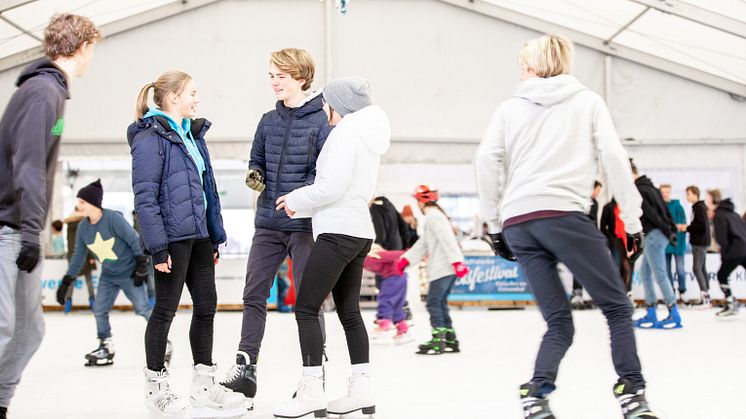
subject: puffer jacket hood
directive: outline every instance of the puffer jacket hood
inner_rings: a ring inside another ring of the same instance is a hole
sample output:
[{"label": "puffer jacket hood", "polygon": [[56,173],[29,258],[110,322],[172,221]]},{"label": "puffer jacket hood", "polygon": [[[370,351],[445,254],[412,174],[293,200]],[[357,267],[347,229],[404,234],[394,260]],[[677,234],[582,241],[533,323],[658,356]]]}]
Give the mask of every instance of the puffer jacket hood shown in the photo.
[{"label": "puffer jacket hood", "polygon": [[338,125],[347,127],[353,130],[359,137],[368,149],[375,155],[380,156],[386,153],[390,146],[391,129],[389,119],[383,110],[378,105],[370,105],[356,112],[346,115]]},{"label": "puffer jacket hood", "polygon": [[[134,141],[137,135],[147,130],[152,130],[166,140],[177,143],[181,142],[179,135],[171,127],[166,119],[158,116],[140,119],[130,124],[127,130],[127,138],[129,146],[132,147]],[[210,121],[203,118],[191,120],[190,132],[194,138],[203,137],[209,129],[211,125]]]},{"label": "puffer jacket hood", "polygon": [[587,89],[573,76],[566,74],[548,78],[530,78],[522,82],[516,90],[514,97],[525,99],[539,105],[548,107],[568,100],[578,93]]}]

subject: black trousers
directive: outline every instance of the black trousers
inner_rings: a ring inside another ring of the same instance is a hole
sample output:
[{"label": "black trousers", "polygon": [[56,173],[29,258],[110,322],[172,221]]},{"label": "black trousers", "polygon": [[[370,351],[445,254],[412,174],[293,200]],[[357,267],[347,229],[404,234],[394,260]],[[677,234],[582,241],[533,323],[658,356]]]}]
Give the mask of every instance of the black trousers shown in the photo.
[{"label": "black trousers", "polygon": [[587,216],[578,211],[563,216],[534,220],[507,227],[504,231],[506,238],[525,274],[548,328],[542,340],[536,360],[533,381],[538,385],[544,395],[554,390],[560,362],[573,341],[574,329],[571,309],[557,270],[557,263],[562,262],[574,273],[605,316],[610,330],[612,361],[619,377],[629,379],[637,390],[645,386],[637,351],[632,319],[632,307],[627,297],[618,271],[615,267],[607,248],[607,241]]},{"label": "black trousers", "polygon": [[739,265],[744,267],[746,270],[746,258],[731,258],[727,259],[721,259],[721,266],[717,274],[718,280],[721,288],[726,298],[730,297],[732,294],[730,285],[728,279],[730,275]]},{"label": "black trousers", "polygon": [[179,304],[184,285],[185,283],[193,301],[193,312],[189,335],[194,364],[212,365],[213,325],[217,301],[213,255],[213,248],[210,239],[193,239],[171,243],[168,250],[172,261],[171,273],[165,273],[155,270],[155,280],[156,302],[146,328],[145,337],[147,368],[156,372],[164,368],[164,360],[169,330]]},{"label": "black trousers", "polygon": [[336,234],[320,234],[317,239],[303,273],[303,279],[298,290],[295,315],[298,326],[303,366],[322,366],[323,346],[323,337],[317,314],[330,291],[333,296],[337,312],[345,332],[351,364],[367,363],[369,359],[369,344],[367,332],[361,316],[359,303],[364,259],[370,250],[372,244],[371,240]]}]

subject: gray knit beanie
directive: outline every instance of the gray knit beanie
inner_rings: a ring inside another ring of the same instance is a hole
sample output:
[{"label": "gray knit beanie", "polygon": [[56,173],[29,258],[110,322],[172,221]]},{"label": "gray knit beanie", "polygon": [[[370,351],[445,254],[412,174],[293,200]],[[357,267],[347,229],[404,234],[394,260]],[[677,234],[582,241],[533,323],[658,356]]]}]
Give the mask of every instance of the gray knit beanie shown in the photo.
[{"label": "gray knit beanie", "polygon": [[368,81],[361,77],[347,77],[333,80],[327,84],[323,91],[323,97],[333,110],[342,116],[355,112],[365,107],[372,105],[370,85]]}]

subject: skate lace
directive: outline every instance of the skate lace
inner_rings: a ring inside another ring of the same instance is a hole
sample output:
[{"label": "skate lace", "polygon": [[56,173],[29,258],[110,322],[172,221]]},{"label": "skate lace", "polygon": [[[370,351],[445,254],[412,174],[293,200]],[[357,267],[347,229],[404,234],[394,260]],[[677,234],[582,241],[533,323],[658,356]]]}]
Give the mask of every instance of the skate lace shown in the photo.
[{"label": "skate lace", "polygon": [[226,373],[226,383],[231,382],[233,382],[239,379],[242,374],[242,366],[237,365],[233,365],[230,370]]},{"label": "skate lace", "polygon": [[165,389],[161,395],[155,402],[156,406],[162,411],[163,411],[173,403],[177,399],[177,395],[168,389]]}]

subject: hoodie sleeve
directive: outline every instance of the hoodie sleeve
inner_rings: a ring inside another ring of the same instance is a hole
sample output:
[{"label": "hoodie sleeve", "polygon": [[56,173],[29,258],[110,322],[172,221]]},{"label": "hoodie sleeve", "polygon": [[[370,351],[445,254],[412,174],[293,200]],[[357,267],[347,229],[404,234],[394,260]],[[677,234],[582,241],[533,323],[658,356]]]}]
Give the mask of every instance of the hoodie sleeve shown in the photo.
[{"label": "hoodie sleeve", "polygon": [[693,218],[691,224],[687,227],[687,231],[691,234],[699,235],[704,234],[707,228],[709,228],[707,220],[707,208],[703,205],[693,205]]},{"label": "hoodie sleeve", "polygon": [[721,248],[721,255],[726,254],[730,246],[727,221],[724,216],[720,216],[719,217],[717,213],[713,219],[714,230],[715,234],[715,238],[717,242]]},{"label": "hoodie sleeve", "polygon": [[52,128],[55,123],[55,113],[50,103],[41,101],[32,103],[26,108],[16,123],[16,138],[11,147],[11,157],[13,168],[13,185],[14,195],[19,198],[21,212],[20,216],[21,240],[39,245],[40,239],[39,235],[43,229],[47,209],[46,194],[47,188],[46,165],[48,145]]},{"label": "hoodie sleeve", "polygon": [[249,169],[252,169],[260,171],[263,177],[266,177],[265,144],[265,139],[263,131],[264,120],[266,116],[263,116],[260,120],[256,129],[250,153],[249,165]]},{"label": "hoodie sleeve", "polygon": [[451,264],[464,261],[463,253],[457,241],[453,231],[453,227],[447,217],[442,214],[435,213],[435,208],[428,211],[427,222],[428,232],[432,233],[431,237],[434,236],[439,246],[443,248],[448,263]]},{"label": "hoodie sleeve", "polygon": [[[318,173],[314,184],[297,189],[288,194],[287,205],[291,210],[298,212],[304,212],[314,208],[319,208],[330,204],[341,198],[351,183],[357,156],[357,146],[358,140],[354,138],[343,138],[337,135],[332,135],[327,142],[321,152],[318,160],[322,163],[318,168]],[[337,128],[333,133],[342,133]]]},{"label": "hoodie sleeve", "polygon": [[490,233],[498,233],[502,231],[501,221],[499,213],[506,175],[505,152],[506,152],[503,113],[500,106],[493,114],[486,131],[478,148],[475,156],[476,174],[480,204],[480,213],[483,220],[487,222]]},{"label": "hoodie sleeve", "polygon": [[620,210],[620,217],[624,223],[627,232],[633,234],[642,231],[642,225],[640,219],[643,213],[642,209],[643,201],[634,183],[632,175],[628,156],[620,142],[614,126],[612,118],[606,106],[599,97],[595,111],[593,125],[593,138],[600,165],[605,173],[610,193],[615,199]]},{"label": "hoodie sleeve", "polygon": [[168,237],[166,232],[159,202],[159,197],[164,159],[163,152],[159,149],[158,138],[147,137],[134,140],[131,150],[132,160],[132,182],[135,199],[135,208],[139,218],[142,233],[142,238],[146,248],[153,256],[154,264],[165,263],[168,256]]}]

